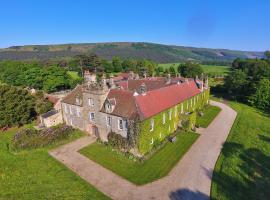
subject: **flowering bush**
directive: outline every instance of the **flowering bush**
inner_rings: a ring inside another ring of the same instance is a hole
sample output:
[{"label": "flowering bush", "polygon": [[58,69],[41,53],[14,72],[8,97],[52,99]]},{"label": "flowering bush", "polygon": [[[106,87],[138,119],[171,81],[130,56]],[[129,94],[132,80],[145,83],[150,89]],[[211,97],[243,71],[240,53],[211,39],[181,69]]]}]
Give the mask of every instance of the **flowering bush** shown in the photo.
[{"label": "flowering bush", "polygon": [[15,134],[12,141],[13,147],[15,149],[21,149],[34,148],[43,147],[52,144],[57,141],[68,137],[72,134],[74,130],[72,127],[65,125],[60,125],[58,126],[41,130],[40,131],[33,129],[25,128],[27,129],[22,129]]}]

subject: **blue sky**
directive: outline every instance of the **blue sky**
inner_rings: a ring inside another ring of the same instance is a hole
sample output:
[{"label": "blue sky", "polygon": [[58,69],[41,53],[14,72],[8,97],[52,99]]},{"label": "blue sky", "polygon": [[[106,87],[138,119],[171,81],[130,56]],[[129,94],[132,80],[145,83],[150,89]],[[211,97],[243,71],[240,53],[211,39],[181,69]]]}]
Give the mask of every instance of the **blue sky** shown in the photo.
[{"label": "blue sky", "polygon": [[162,0],[97,0],[93,1],[81,0],[7,0],[0,3],[0,47],[7,47],[13,45],[38,44],[81,43],[92,42],[131,41],[139,41],[199,47],[222,48],[245,50],[255,50],[259,51],[263,50],[270,49],[270,0],[264,0]]}]

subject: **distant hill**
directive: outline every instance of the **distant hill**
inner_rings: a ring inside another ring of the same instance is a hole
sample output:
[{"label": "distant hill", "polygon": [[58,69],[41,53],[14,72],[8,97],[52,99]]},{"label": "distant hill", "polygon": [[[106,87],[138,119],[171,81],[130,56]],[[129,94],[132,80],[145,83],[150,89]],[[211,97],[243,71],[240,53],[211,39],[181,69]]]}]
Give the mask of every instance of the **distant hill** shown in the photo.
[{"label": "distant hill", "polygon": [[119,56],[123,58],[146,59],[150,59],[160,63],[166,63],[179,62],[189,60],[206,61],[210,61],[230,62],[238,57],[243,58],[263,58],[263,52],[241,51],[222,49],[217,49],[201,48],[178,46],[139,42],[116,42],[112,43],[90,43],[72,44],[50,45],[36,45],[14,46],[8,48],[0,49],[0,60],[9,59],[19,60],[34,59],[47,59],[68,57],[81,54],[93,52],[102,57],[110,60],[114,56]]}]

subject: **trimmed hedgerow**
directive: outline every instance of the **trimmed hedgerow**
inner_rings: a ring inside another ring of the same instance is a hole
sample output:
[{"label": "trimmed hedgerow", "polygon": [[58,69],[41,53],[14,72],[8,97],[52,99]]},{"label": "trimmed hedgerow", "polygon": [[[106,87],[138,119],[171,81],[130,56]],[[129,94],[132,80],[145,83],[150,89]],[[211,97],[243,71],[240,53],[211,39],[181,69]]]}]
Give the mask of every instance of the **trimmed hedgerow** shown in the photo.
[{"label": "trimmed hedgerow", "polygon": [[[145,154],[151,150],[155,146],[159,144],[167,137],[173,133],[177,130],[178,126],[182,127],[182,120],[186,120],[186,123],[183,128],[186,130],[191,130],[195,126],[196,122],[196,115],[195,111],[204,107],[204,105],[208,103],[209,97],[209,89],[173,107],[158,114],[151,118],[149,118],[139,123],[139,127],[140,133],[138,136],[138,142],[137,146],[140,153]],[[151,121],[154,121],[154,126],[153,130],[150,130],[151,125]],[[163,117],[165,115],[165,122],[164,124]],[[170,117],[171,114],[171,119]]]}]

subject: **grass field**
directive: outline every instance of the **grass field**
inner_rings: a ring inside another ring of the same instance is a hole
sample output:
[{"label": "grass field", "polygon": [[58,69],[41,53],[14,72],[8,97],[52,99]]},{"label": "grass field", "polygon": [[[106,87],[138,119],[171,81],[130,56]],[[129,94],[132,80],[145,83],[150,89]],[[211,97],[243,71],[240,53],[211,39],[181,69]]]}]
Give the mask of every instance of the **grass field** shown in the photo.
[{"label": "grass field", "polygon": [[[229,71],[230,67],[226,66],[209,65],[201,65],[204,71],[204,73],[206,73],[210,75],[218,75],[218,76],[222,75],[226,75]],[[180,63],[167,63],[163,64],[159,64],[159,66],[163,67],[165,69],[170,67],[173,66],[174,66],[176,70],[177,68],[178,67]]]},{"label": "grass field", "polygon": [[121,154],[116,151],[112,151],[111,147],[103,145],[98,143],[92,144],[85,148],[79,151],[84,155],[108,169],[136,184],[140,185],[148,183],[163,177],[169,173],[173,167],[181,158],[196,140],[198,138],[198,134],[194,133],[179,133],[176,142],[172,143],[168,142],[167,144],[148,159],[142,162],[132,160]]},{"label": "grass field", "polygon": [[[107,197],[98,191],[57,161],[52,158],[48,153],[48,148],[42,148],[34,150],[24,151],[17,153],[11,151],[8,147],[10,144],[11,140],[17,129],[13,128],[5,132],[0,132],[0,200],[12,200],[49,199],[47,200],[56,199],[63,199],[67,200],[80,199],[108,199]],[[54,146],[62,144],[80,137],[81,133],[77,132],[73,137],[54,145]]]},{"label": "grass field", "polygon": [[72,78],[76,80],[76,79],[80,79],[80,76],[79,76],[77,71],[68,71],[67,74],[69,74]]},{"label": "grass field", "polygon": [[212,199],[217,200],[245,199],[252,200],[269,200],[270,194],[270,117],[249,106],[234,102],[230,102],[231,107],[237,111],[238,115],[233,127],[220,155],[215,167],[211,191],[211,195]]},{"label": "grass field", "polygon": [[200,127],[207,128],[209,124],[210,124],[219,113],[221,110],[220,108],[215,106],[209,105],[208,105],[203,112],[203,116],[197,116],[196,124]]}]

